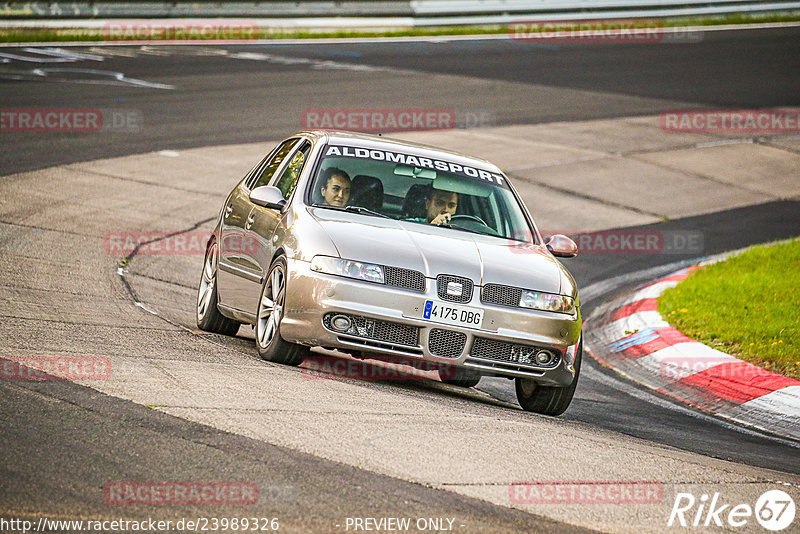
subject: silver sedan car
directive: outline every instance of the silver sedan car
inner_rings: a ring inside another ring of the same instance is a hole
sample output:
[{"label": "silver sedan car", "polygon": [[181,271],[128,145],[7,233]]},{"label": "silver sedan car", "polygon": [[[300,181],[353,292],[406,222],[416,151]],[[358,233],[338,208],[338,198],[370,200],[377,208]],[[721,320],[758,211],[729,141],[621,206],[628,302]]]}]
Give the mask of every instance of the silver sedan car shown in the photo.
[{"label": "silver sedan car", "polygon": [[197,326],[203,330],[233,336],[243,322],[254,326],[258,352],[265,360],[298,366],[313,347],[341,350],[355,357],[437,368],[442,381],[465,387],[475,386],[483,375],[515,379],[518,402],[525,410],[551,415],[563,414],[571,402],[578,379],[582,353],[580,310],[576,283],[556,257],[572,257],[578,252],[574,242],[561,234],[544,241],[518,194],[500,169],[487,161],[440,149],[382,137],[345,132],[311,131],[297,133],[279,144],[236,185],[226,199],[206,251],[197,300]]}]

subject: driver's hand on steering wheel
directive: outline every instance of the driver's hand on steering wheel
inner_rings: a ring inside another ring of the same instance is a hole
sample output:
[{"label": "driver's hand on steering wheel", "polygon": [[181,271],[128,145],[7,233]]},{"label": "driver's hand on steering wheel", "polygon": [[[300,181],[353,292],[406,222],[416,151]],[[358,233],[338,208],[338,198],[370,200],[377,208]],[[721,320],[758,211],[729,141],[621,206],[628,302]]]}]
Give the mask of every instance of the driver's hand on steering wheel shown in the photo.
[{"label": "driver's hand on steering wheel", "polygon": [[438,225],[445,224],[449,223],[451,218],[451,213],[447,212],[445,213],[440,214],[433,219],[430,224]]}]

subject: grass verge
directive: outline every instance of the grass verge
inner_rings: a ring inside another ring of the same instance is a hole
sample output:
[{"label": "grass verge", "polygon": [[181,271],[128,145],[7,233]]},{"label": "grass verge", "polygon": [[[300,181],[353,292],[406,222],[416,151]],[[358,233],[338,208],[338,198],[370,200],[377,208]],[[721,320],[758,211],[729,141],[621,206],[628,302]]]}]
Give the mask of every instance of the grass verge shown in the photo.
[{"label": "grass verge", "polygon": [[755,247],[739,255],[696,271],[679,285],[664,292],[658,301],[658,312],[672,325],[691,338],[766,369],[800,380],[800,283],[800,239],[776,245]]},{"label": "grass verge", "polygon": [[[317,38],[363,38],[386,37],[466,35],[509,34],[513,32],[508,25],[490,25],[480,26],[470,25],[466,26],[432,27],[419,27],[382,31],[357,31],[353,30],[321,31],[309,31],[301,28],[296,31],[271,28],[262,28],[257,38],[267,40]],[[0,43],[65,42],[97,42],[106,40],[102,29],[65,28],[61,29],[29,28],[0,28]],[[787,22],[800,22],[800,12],[791,12],[773,13],[733,14],[707,18],[689,17],[658,19],[644,17],[640,20],[657,20],[662,27],[708,26],[736,24]],[[520,21],[526,21],[525,16],[520,16]],[[587,19],[591,19],[591,15],[587,15]]]}]

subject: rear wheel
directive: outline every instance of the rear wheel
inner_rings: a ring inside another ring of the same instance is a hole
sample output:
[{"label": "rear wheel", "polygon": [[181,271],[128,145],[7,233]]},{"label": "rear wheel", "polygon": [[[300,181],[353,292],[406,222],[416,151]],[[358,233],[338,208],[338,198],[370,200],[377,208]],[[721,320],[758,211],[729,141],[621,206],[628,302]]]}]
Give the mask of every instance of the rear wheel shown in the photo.
[{"label": "rear wheel", "polygon": [[263,285],[259,301],[255,329],[257,347],[260,357],[265,360],[288,365],[296,366],[300,364],[308,353],[310,348],[300,345],[287,342],[280,336],[280,324],[282,319],[286,292],[287,270],[287,264],[284,257],[280,256],[273,261]]},{"label": "rear wheel", "polygon": [[437,370],[441,381],[445,383],[461,387],[465,387],[469,388],[477,385],[481,379],[481,375],[472,371],[451,366],[441,367]]},{"label": "rear wheel", "polygon": [[237,333],[240,323],[224,316],[220,313],[217,307],[218,296],[217,291],[217,261],[218,248],[216,242],[212,242],[207,249],[202,273],[198,291],[196,310],[196,325],[202,330],[225,335],[233,335]]},{"label": "rear wheel", "polygon": [[524,410],[551,416],[556,416],[564,413],[572,401],[579,377],[582,354],[582,338],[577,347],[574,366],[575,370],[575,375],[571,384],[565,387],[545,386],[538,385],[534,380],[525,378],[516,378],[515,383],[518,402]]}]

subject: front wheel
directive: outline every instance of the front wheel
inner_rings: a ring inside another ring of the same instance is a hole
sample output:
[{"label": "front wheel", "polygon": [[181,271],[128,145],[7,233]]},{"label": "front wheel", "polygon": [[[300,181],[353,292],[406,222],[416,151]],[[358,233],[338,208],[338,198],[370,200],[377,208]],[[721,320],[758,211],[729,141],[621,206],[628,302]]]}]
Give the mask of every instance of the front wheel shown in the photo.
[{"label": "front wheel", "polygon": [[217,307],[218,296],[217,285],[217,260],[218,248],[216,242],[212,242],[207,249],[200,283],[198,289],[196,308],[196,325],[202,330],[225,335],[233,335],[237,333],[240,323],[221,315]]},{"label": "front wheel", "polygon": [[574,366],[575,370],[575,375],[571,384],[565,387],[547,386],[540,386],[534,380],[526,378],[515,378],[516,393],[519,404],[524,410],[551,416],[555,416],[563,414],[571,403],[578,381],[582,356],[582,338],[577,347]]},{"label": "front wheel", "polygon": [[280,336],[280,325],[283,315],[286,291],[287,271],[287,262],[283,256],[278,256],[271,265],[263,285],[257,311],[257,319],[255,327],[256,343],[260,357],[265,360],[288,365],[296,366],[300,364],[308,353],[310,348],[300,345],[287,342]]}]

